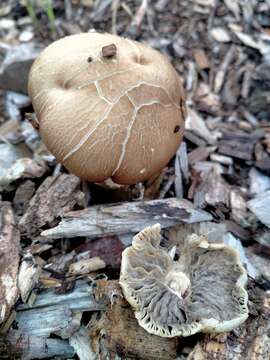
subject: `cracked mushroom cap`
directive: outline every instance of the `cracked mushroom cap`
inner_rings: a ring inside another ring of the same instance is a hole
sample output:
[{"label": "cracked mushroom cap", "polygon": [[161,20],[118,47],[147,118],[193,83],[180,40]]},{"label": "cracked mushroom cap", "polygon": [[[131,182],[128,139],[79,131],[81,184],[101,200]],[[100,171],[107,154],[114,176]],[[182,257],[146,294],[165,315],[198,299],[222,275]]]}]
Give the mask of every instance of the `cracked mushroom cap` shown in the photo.
[{"label": "cracked mushroom cap", "polygon": [[174,155],[180,144],[184,131],[185,101],[181,82],[175,70],[162,54],[152,48],[131,40],[108,34],[92,33],[84,33],[66,37],[54,42],[44,50],[34,63],[30,71],[28,89],[39,124],[41,137],[48,148],[69,171],[86,180],[94,182],[102,182],[109,178],[119,184],[131,184],[148,179],[162,169]]},{"label": "cracked mushroom cap", "polygon": [[246,272],[241,263],[237,252],[233,249],[222,244],[209,244],[206,237],[193,235],[187,240],[178,261],[174,261],[174,251],[169,252],[160,246],[160,225],[158,224],[144,230],[133,238],[132,246],[123,251],[120,282],[125,297],[135,311],[135,315],[140,325],[150,333],[164,337],[187,336],[200,332],[220,332],[229,331],[236,327],[246,320],[248,316],[246,284],[247,280]]}]

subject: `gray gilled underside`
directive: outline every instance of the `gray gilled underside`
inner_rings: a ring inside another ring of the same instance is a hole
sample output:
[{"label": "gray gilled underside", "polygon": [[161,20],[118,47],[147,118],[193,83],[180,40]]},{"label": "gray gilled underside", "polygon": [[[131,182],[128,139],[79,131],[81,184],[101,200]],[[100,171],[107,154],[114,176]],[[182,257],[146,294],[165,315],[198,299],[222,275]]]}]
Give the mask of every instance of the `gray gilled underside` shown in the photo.
[{"label": "gray gilled underside", "polygon": [[238,253],[233,249],[222,244],[209,244],[205,237],[191,236],[186,242],[178,261],[173,260],[174,255],[160,246],[160,226],[157,224],[144,230],[133,238],[132,246],[123,251],[120,284],[126,298],[135,311],[135,315],[140,325],[150,333],[164,337],[187,336],[200,332],[218,332],[229,331],[244,322],[248,316],[246,284],[247,280],[247,275],[239,260]]}]

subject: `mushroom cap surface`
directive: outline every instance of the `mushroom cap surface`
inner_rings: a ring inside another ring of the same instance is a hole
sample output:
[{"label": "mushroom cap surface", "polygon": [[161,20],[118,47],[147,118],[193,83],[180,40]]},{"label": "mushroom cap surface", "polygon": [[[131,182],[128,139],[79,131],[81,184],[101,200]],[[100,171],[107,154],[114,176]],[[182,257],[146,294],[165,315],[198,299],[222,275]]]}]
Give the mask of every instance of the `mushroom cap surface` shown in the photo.
[{"label": "mushroom cap surface", "polygon": [[160,171],[174,155],[181,142],[184,130],[185,100],[180,78],[168,60],[159,52],[138,42],[109,34],[91,33],[83,33],[65,37],[49,45],[34,62],[29,75],[28,89],[39,124],[41,137],[48,148],[69,171],[86,180],[94,182],[102,182],[109,178],[119,184],[131,184],[148,179]]},{"label": "mushroom cap surface", "polygon": [[246,272],[240,262],[238,253],[233,249],[223,244],[209,244],[206,237],[193,234],[186,242],[185,247],[181,251],[179,260],[175,261],[172,254],[160,246],[160,225],[157,224],[144,230],[133,238],[132,246],[123,250],[120,283],[125,297],[135,311],[135,315],[140,325],[150,333],[164,337],[189,336],[199,332],[220,332],[229,331],[236,327],[246,320],[248,316],[246,284],[247,280]]}]

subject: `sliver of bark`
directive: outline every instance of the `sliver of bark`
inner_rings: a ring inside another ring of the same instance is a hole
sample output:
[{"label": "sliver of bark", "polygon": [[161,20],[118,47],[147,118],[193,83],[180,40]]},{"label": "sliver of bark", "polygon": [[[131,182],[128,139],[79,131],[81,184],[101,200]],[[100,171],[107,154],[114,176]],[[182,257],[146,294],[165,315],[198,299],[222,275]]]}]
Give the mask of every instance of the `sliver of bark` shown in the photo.
[{"label": "sliver of bark", "polygon": [[216,207],[219,203],[224,204],[228,207],[229,201],[230,187],[219,173],[213,167],[208,173],[203,176],[201,183],[196,190],[194,196],[194,205],[197,207],[202,207],[207,204]]},{"label": "sliver of bark", "polygon": [[31,200],[25,213],[19,222],[19,226],[22,236],[33,238],[39,235],[42,227],[56,225],[55,220],[74,208],[76,204],[82,205],[83,201],[83,194],[79,189],[80,180],[76,176],[67,174],[60,174],[56,176],[47,177],[40,186]]},{"label": "sliver of bark", "polygon": [[219,143],[219,147],[218,149],[219,153],[225,155],[240,159],[247,160],[252,160],[252,156],[254,145],[254,143],[250,142],[248,142],[242,143],[236,140],[229,140],[223,141],[222,139]]},{"label": "sliver of bark", "polygon": [[64,237],[69,238],[80,236],[86,236],[90,238],[100,237],[124,234],[134,234],[146,227],[160,222],[162,228],[173,226],[180,223],[194,223],[204,221],[210,221],[213,217],[206,212],[201,210],[196,210],[190,202],[186,200],[174,198],[167,199],[146,201],[132,202],[93,206],[84,210],[76,211],[65,214],[59,225],[49,230],[43,231],[41,235],[47,238],[55,239]]},{"label": "sliver of bark", "polygon": [[16,228],[13,211],[10,202],[0,202],[0,324],[6,319],[11,309],[17,300],[18,294],[17,281],[19,261],[20,241],[20,235],[18,229]]}]

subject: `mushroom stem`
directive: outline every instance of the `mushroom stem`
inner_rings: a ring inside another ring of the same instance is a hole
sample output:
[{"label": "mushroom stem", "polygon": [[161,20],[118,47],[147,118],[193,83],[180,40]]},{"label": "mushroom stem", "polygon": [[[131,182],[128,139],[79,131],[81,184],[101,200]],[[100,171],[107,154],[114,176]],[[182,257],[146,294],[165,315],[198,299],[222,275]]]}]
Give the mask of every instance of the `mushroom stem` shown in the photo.
[{"label": "mushroom stem", "polygon": [[172,292],[180,298],[182,299],[187,296],[188,293],[191,286],[190,280],[186,274],[174,268],[167,274],[167,275],[165,279],[165,285],[169,287]]}]

